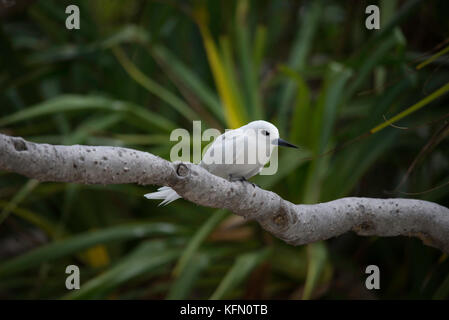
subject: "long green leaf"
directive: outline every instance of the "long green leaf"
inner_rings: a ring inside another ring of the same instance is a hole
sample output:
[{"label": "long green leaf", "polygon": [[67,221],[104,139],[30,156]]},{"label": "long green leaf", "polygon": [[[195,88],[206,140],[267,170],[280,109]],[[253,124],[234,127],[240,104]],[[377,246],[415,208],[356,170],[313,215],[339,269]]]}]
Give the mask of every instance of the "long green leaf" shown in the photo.
[{"label": "long green leaf", "polygon": [[83,284],[79,290],[75,290],[63,297],[63,299],[97,299],[103,297],[122,284],[147,273],[170,262],[179,254],[179,250],[167,249],[167,246],[159,241],[150,241],[141,245],[116,265],[105,272]]},{"label": "long green leaf", "polygon": [[27,182],[16,194],[6,207],[4,207],[0,213],[0,226],[2,223],[17,206],[25,199],[32,190],[38,186],[39,182],[40,181],[33,179],[31,179],[27,181]]},{"label": "long green leaf", "polygon": [[250,9],[250,3],[246,0],[242,0],[238,2],[236,10],[236,19],[237,23],[236,27],[237,47],[241,62],[245,96],[245,106],[251,119],[263,119],[263,113],[258,85],[258,73],[256,67],[256,61],[252,60],[251,46],[252,42],[250,38],[250,31],[246,21],[248,12]]},{"label": "long green leaf", "polygon": [[192,260],[199,247],[206,238],[223,219],[229,215],[226,210],[218,210],[213,213],[195,233],[187,245],[175,267],[172,273],[176,276],[179,276],[183,271],[187,264],[196,263],[196,262]]},{"label": "long green leaf", "polygon": [[307,272],[307,276],[303,294],[302,299],[306,300],[310,298],[315,287],[320,279],[320,277],[323,273],[324,269],[327,259],[327,248],[323,242],[316,242],[318,243],[309,244],[307,248],[308,260]]},{"label": "long green leaf", "polygon": [[224,107],[228,126],[233,129],[241,126],[247,122],[244,115],[241,100],[236,94],[236,90],[232,87],[235,86],[235,77],[231,78],[229,74],[232,70],[229,64],[229,53],[228,56],[228,65],[225,67],[225,63],[220,55],[210,31],[207,26],[208,18],[208,14],[206,8],[202,7],[197,7],[194,12],[195,18],[200,30],[211,70],[214,77],[215,83]]},{"label": "long green leaf", "polygon": [[270,253],[270,249],[262,249],[262,250],[250,253],[244,254],[236,258],[235,263],[227,273],[223,279],[210,298],[212,300],[216,300],[221,299],[243,282],[245,278],[249,275],[252,270],[262,262],[267,259]]},{"label": "long green leaf", "polygon": [[96,110],[103,110],[111,112],[124,112],[145,122],[150,125],[168,132],[176,128],[175,124],[159,115],[141,107],[128,102],[120,101],[97,96],[67,95],[62,95],[4,117],[0,119],[0,126],[4,126],[16,123],[21,121],[28,120],[52,114],[57,114],[63,112],[89,111]]},{"label": "long green leaf", "polygon": [[370,130],[370,133],[375,133],[396,122],[418,110],[427,105],[441,96],[445,94],[449,91],[449,82],[440,88],[435,91],[426,97],[410,107],[395,116],[387,121],[386,121]]},{"label": "long green leaf", "polygon": [[153,94],[158,97],[172,107],[189,120],[195,120],[199,118],[198,114],[191,109],[186,103],[170,91],[166,89],[153,80],[147,76],[132,62],[121,48],[117,46],[112,49],[116,57],[129,76],[146,89]]},{"label": "long green leaf", "polygon": [[42,262],[46,262],[75,253],[98,244],[103,244],[115,241],[121,241],[136,238],[142,238],[155,235],[170,235],[178,233],[181,229],[171,224],[161,223],[147,223],[145,224],[132,224],[113,227],[101,230],[91,231],[74,236],[45,245],[32,251],[11,259],[0,264],[0,277],[2,277],[20,272],[41,264]]},{"label": "long green leaf", "polygon": [[172,53],[166,48],[160,45],[156,45],[149,48],[158,58],[162,60],[165,64],[186,86],[192,90],[197,96],[222,123],[225,123],[225,118],[222,105],[214,92],[197,76],[193,70],[183,63]]},{"label": "long green leaf", "polygon": [[199,277],[209,264],[209,257],[205,254],[198,254],[193,257],[193,263],[189,263],[184,269],[183,267],[181,274],[179,275],[171,286],[166,298],[166,299],[173,300],[186,299],[190,291],[198,281]]},{"label": "long green leaf", "polygon": [[[307,11],[305,17],[301,19],[301,23],[299,27],[299,31],[292,47],[287,65],[290,68],[297,71],[302,71],[306,63],[307,57],[311,50],[313,38],[319,25],[319,19],[321,15],[323,7],[323,1],[319,0],[310,3]],[[294,81],[287,81],[283,89],[279,103],[280,103],[279,116],[279,127],[281,134],[285,134],[287,129],[288,115],[291,108],[292,99],[294,95],[295,85]]]}]

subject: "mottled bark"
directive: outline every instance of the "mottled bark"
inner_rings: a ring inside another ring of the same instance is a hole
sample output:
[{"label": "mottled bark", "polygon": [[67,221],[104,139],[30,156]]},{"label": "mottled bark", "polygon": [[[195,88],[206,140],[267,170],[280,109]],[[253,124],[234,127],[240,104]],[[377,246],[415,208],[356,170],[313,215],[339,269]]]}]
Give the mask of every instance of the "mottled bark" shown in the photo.
[{"label": "mottled bark", "polygon": [[283,199],[275,193],[255,187],[248,183],[231,182],[208,173],[205,169],[190,163],[172,163],[149,153],[119,147],[75,146],[58,146],[28,142],[21,138],[0,135],[0,170],[10,171],[42,181],[51,181],[90,184],[113,184],[136,183],[143,185],[152,184],[170,186],[184,198],[197,204],[210,207],[227,209],[246,218],[258,221],[262,227],[277,237],[293,245],[300,245],[331,238],[352,230],[360,235],[371,236],[396,236],[400,235],[420,237],[427,245],[436,247],[445,252],[449,252],[449,209],[431,202],[411,199],[381,199],[348,197],[329,202],[310,205],[296,205]]}]

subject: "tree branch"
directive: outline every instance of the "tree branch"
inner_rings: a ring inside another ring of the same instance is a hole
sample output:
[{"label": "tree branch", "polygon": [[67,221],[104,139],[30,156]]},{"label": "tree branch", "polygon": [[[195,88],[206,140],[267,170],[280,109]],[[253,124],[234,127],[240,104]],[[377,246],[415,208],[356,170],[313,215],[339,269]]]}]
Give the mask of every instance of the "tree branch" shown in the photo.
[{"label": "tree branch", "polygon": [[283,199],[275,193],[255,187],[248,183],[231,182],[211,174],[199,166],[189,163],[172,163],[149,153],[119,147],[75,146],[60,146],[32,143],[18,137],[11,137],[0,134],[0,170],[10,171],[42,181],[67,182],[89,184],[114,184],[137,183],[143,185],[151,184],[170,186],[182,197],[197,204],[210,207],[228,209],[238,215],[258,221],[262,227],[277,237],[293,245],[300,245],[331,238],[350,231],[366,236],[415,236],[423,240],[425,244],[438,248],[445,252],[449,252],[449,209],[431,202],[409,199],[381,199],[348,197],[325,203],[310,205],[296,205]]}]

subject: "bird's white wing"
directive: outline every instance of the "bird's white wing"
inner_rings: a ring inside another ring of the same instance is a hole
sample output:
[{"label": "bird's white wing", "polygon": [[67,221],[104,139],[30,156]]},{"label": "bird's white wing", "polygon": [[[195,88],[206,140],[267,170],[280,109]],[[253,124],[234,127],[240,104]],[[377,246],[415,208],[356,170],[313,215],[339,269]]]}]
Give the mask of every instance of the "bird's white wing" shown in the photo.
[{"label": "bird's white wing", "polygon": [[212,173],[219,176],[227,178],[231,175],[236,176],[250,177],[254,171],[254,173],[258,172],[259,165],[256,163],[248,163],[249,158],[248,154],[255,151],[251,146],[255,145],[256,142],[254,137],[246,135],[242,130],[237,129],[235,130],[231,130],[220,136],[212,143],[205,153],[200,164],[202,166]]},{"label": "bird's white wing", "polygon": [[209,160],[221,152],[222,155],[228,159],[233,163],[235,163],[235,161],[243,150],[245,136],[242,130],[236,129],[227,131],[223,134],[217,137],[204,154],[203,159],[204,162],[211,162],[207,160]]}]

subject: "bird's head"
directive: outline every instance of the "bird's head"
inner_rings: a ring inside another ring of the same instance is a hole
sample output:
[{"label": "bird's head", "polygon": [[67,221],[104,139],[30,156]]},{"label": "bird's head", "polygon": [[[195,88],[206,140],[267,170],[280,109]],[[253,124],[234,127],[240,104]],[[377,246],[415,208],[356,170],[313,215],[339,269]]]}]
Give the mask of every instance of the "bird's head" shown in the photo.
[{"label": "bird's head", "polygon": [[275,126],[269,122],[261,120],[256,120],[258,121],[253,121],[244,126],[247,131],[252,130],[257,136],[257,140],[263,142],[267,141],[272,146],[282,146],[294,148],[298,148],[298,147],[284,140],[279,137],[279,131],[276,126]]}]

